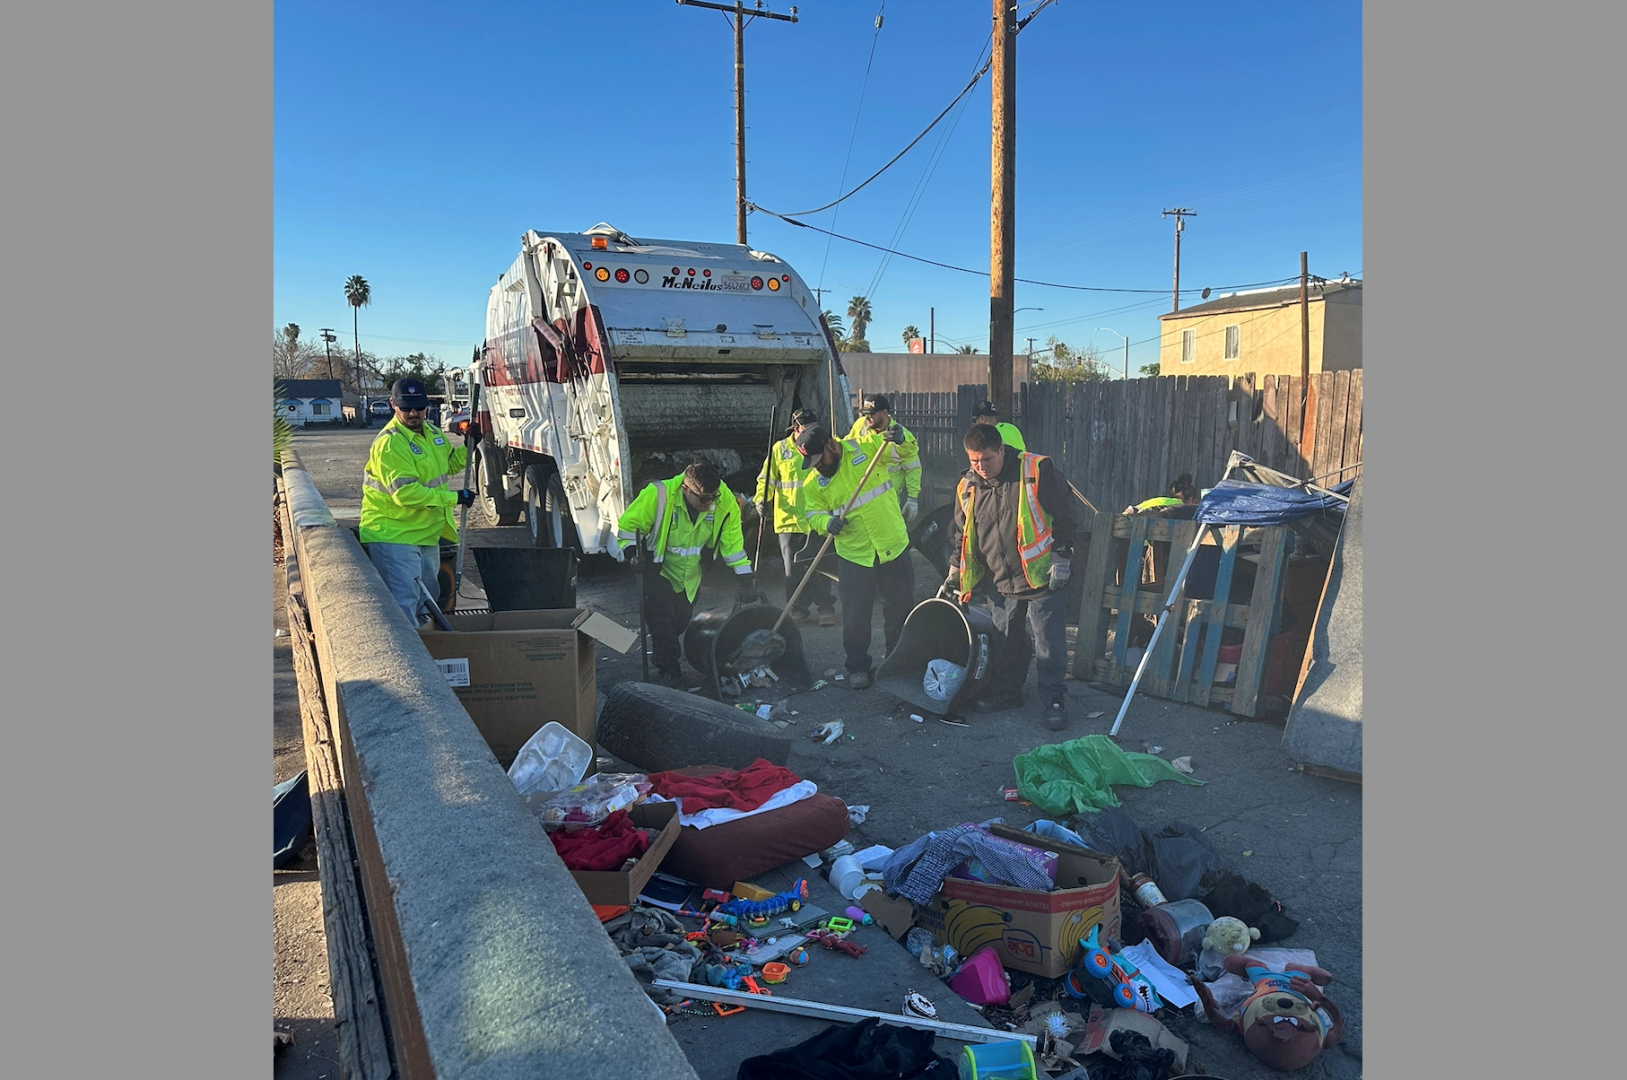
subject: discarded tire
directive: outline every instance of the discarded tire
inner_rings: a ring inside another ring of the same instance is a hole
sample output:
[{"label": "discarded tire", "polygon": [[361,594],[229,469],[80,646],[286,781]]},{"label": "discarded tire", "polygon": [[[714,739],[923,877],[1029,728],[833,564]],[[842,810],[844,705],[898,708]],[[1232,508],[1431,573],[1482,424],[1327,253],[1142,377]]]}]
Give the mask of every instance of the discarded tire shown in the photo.
[{"label": "discarded tire", "polygon": [[646,772],[664,771],[711,763],[731,770],[742,769],[761,757],[776,765],[786,765],[792,739],[768,721],[707,698],[644,682],[630,681],[614,685],[607,694],[597,725],[597,739],[606,751]]}]

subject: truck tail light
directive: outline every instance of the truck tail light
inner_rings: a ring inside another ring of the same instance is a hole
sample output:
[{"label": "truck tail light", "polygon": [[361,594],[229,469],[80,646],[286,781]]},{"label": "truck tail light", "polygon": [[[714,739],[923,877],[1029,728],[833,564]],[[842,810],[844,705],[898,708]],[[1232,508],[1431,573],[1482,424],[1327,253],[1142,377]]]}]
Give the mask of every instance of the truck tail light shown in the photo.
[{"label": "truck tail light", "polygon": [[595,278],[602,283],[606,281],[610,278],[610,273],[608,269],[602,265],[594,271]]},{"label": "truck tail light", "polygon": [[767,281],[767,286],[770,291],[778,291],[781,286],[779,279],[775,278],[769,278]]},{"label": "truck tail light", "polygon": [[753,276],[750,280],[750,285],[753,290],[760,291],[764,285],[764,281],[762,277],[758,276]]},{"label": "truck tail light", "polygon": [[629,271],[624,268],[617,268],[614,273],[615,279],[620,283],[625,283],[629,281],[630,277]]}]

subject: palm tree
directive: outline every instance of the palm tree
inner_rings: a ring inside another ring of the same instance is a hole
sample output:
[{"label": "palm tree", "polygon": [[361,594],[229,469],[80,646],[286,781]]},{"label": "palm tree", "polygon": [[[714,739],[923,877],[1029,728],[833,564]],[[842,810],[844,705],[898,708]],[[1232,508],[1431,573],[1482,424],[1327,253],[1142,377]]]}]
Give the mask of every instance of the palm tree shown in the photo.
[{"label": "palm tree", "polygon": [[917,327],[912,324],[905,327],[901,334],[906,347],[912,341],[922,336]]},{"label": "palm tree", "polygon": [[361,275],[353,275],[344,282],[344,293],[347,303],[353,307],[353,341],[355,349],[357,382],[358,394],[362,389],[362,377],[358,327],[359,307],[370,304],[371,294],[369,283]]},{"label": "palm tree", "polygon": [[846,313],[851,322],[853,339],[860,340],[865,339],[865,331],[873,320],[871,305],[868,299],[862,296],[854,296],[850,301]]},{"label": "palm tree", "polygon": [[971,345],[963,345],[954,350],[959,354],[976,354],[980,353],[980,349]]},{"label": "palm tree", "polygon": [[842,317],[827,309],[821,312],[821,317],[830,330],[834,338],[838,341],[844,340],[846,336],[846,330]]}]

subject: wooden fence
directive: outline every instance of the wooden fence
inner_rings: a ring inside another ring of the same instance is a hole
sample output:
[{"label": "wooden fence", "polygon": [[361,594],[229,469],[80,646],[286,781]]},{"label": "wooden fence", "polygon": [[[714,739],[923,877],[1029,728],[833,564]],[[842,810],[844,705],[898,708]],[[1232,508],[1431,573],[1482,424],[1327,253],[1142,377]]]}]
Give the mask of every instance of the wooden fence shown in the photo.
[{"label": "wooden fence", "polygon": [[[1016,396],[1013,420],[1023,431],[1029,450],[1052,455],[1075,486],[1101,511],[1115,512],[1149,497],[1165,494],[1169,480],[1189,472],[1198,488],[1212,487],[1221,477],[1232,450],[1240,451],[1263,465],[1304,479],[1320,477],[1328,485],[1353,477],[1362,453],[1362,370],[1298,376],[1173,376],[1085,383],[1027,383]],[[961,442],[975,403],[986,396],[986,387],[973,383],[953,393],[890,393],[894,414],[919,440],[925,476],[924,501],[931,507],[947,501],[966,461]]]}]

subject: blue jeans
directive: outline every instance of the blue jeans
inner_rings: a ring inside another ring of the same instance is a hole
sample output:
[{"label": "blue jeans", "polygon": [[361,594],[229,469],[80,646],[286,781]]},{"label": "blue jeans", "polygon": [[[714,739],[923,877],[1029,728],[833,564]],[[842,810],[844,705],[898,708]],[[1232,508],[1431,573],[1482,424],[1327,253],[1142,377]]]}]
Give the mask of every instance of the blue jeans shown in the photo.
[{"label": "blue jeans", "polygon": [[389,592],[406,615],[409,626],[415,629],[419,626],[422,601],[416,582],[421,580],[432,596],[439,596],[439,544],[421,545],[374,542],[365,545],[370,558]]}]

